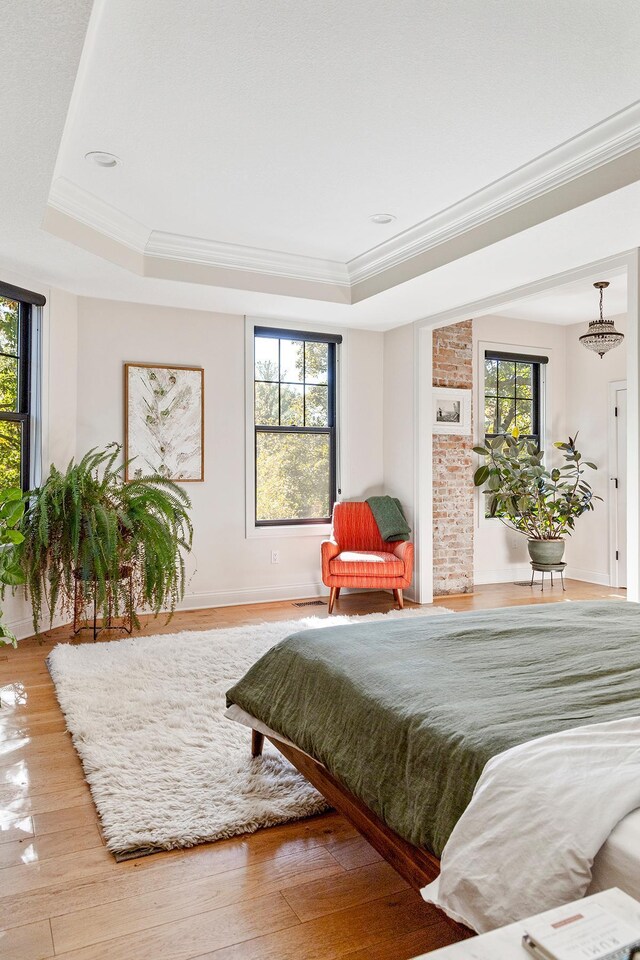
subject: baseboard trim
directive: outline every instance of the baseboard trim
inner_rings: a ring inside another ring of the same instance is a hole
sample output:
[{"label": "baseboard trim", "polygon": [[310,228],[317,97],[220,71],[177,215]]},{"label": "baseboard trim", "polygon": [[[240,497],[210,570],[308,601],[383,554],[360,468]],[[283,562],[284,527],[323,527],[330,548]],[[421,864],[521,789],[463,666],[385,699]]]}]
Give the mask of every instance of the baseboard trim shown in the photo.
[{"label": "baseboard trim", "polygon": [[[328,598],[329,590],[321,581],[314,581],[294,584],[276,585],[262,587],[186,594],[182,601],[176,607],[176,611],[189,611],[239,605],[264,603],[322,597]],[[19,640],[33,636],[33,621],[28,617],[6,622]],[[52,628],[71,625],[69,621],[54,617]],[[344,593],[360,593],[369,591],[355,588],[345,588]],[[408,599],[412,599],[410,594],[405,593]],[[163,610],[160,615],[165,614],[169,611]],[[48,623],[43,631],[49,629]]]},{"label": "baseboard trim", "polygon": [[266,586],[257,588],[244,588],[232,590],[196,593],[186,594],[182,601],[177,605],[177,610],[192,610],[257,603],[292,600],[317,597],[328,595],[328,588],[318,581],[304,583]]},{"label": "baseboard trim", "polygon": [[574,568],[570,563],[565,570],[565,578],[592,583],[604,586],[610,586],[610,579],[608,575],[578,568]]},{"label": "baseboard trim", "polygon": [[[12,630],[18,640],[26,639],[34,636],[33,622],[31,617],[26,617],[15,620],[7,620],[3,622]],[[41,627],[43,634],[52,629],[62,626],[70,625],[72,621],[68,621],[59,617],[55,617],[51,626],[47,623]]]},{"label": "baseboard trim", "polygon": [[474,585],[481,585],[499,583],[512,583],[518,581],[530,580],[531,576],[531,566],[526,562],[525,564],[515,564],[509,567],[479,572],[476,572],[474,576]]}]

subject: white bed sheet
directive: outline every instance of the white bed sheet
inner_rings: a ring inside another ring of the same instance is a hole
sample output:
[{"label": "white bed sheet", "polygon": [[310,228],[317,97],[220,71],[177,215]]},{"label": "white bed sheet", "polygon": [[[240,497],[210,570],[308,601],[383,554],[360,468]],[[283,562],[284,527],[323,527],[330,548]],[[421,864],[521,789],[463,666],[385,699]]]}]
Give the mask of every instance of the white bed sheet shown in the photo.
[{"label": "white bed sheet", "polygon": [[[598,853],[593,864],[591,882],[584,896],[617,887],[640,902],[640,808],[625,816],[614,829]],[[277,733],[236,705],[232,705],[225,714],[228,718],[276,739],[295,747],[291,741]]]},{"label": "white bed sheet", "polygon": [[637,900],[640,900],[640,809],[636,809],[623,818],[614,829],[594,860],[592,878],[587,895],[611,888],[618,887]]}]

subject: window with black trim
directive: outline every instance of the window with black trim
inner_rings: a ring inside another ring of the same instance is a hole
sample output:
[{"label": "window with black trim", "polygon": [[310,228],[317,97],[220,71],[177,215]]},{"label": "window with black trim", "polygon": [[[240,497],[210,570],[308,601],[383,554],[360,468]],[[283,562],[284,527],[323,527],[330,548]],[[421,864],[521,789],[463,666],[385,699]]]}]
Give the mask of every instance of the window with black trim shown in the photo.
[{"label": "window with black trim", "polygon": [[523,355],[486,350],[485,354],[484,371],[485,422],[484,427],[486,440],[510,433],[517,427],[521,438],[532,439],[540,449],[541,443],[541,366],[548,362],[548,358]]},{"label": "window with black trim", "polygon": [[[35,303],[44,303],[44,298],[10,286],[0,284],[0,490],[12,487],[20,487],[26,491],[30,485],[31,405],[31,362],[32,310]],[[30,299],[20,299],[21,295]]]},{"label": "window with black trim", "polygon": [[342,337],[262,327],[256,327],[254,333],[255,525],[257,526],[322,523],[330,521],[336,496],[336,352]]}]

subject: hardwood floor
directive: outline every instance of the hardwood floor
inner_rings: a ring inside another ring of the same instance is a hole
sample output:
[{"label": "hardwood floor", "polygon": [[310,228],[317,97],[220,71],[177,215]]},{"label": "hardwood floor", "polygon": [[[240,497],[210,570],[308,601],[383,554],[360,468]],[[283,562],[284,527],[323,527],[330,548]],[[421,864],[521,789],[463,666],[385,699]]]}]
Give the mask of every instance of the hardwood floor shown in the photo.
[{"label": "hardwood floor", "polygon": [[[43,645],[32,639],[21,642],[17,651],[0,647],[0,956],[5,960],[44,960],[53,956],[74,960],[319,960],[403,960],[454,941],[457,935],[439,913],[422,901],[357,833],[336,813],[213,844],[116,863],[104,846],[90,793],[64,723],[45,664],[46,655],[57,642],[70,640],[70,630],[62,627],[47,636]],[[174,632],[327,614],[327,607],[295,607],[291,601],[179,613],[170,623],[145,617],[143,634]],[[624,597],[624,592],[567,580],[567,591],[500,585],[479,587],[473,595],[442,598],[437,603],[459,611],[537,602]],[[340,597],[336,613],[364,613],[393,607],[390,595],[367,593]]]}]

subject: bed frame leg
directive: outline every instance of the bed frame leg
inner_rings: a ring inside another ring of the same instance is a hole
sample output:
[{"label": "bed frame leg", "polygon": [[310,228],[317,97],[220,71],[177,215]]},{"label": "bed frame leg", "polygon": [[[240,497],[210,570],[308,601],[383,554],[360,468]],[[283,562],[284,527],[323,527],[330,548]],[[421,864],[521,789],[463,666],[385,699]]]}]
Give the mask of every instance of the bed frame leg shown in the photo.
[{"label": "bed frame leg", "polygon": [[254,729],[252,731],[251,753],[254,758],[262,755],[264,740],[264,736],[265,735]]},{"label": "bed frame leg", "polygon": [[402,589],[394,589],[393,594],[399,609],[403,609],[404,605],[403,594]]},{"label": "bed frame leg", "polygon": [[330,594],[328,610],[329,614],[333,613],[334,606],[338,596],[339,592],[339,588],[335,587],[330,587]]}]

